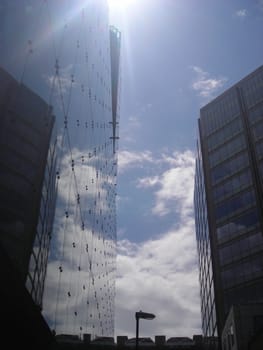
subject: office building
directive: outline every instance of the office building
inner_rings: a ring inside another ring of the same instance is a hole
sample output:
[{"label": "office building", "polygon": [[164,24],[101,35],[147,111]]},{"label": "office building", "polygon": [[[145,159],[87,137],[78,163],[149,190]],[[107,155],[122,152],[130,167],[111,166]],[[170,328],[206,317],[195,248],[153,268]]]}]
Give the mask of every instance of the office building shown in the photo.
[{"label": "office building", "polygon": [[221,341],[223,350],[251,350],[262,349],[263,345],[263,303],[248,303],[246,304],[236,304],[232,306],[229,312],[222,332]]},{"label": "office building", "polygon": [[[57,156],[54,187],[57,194],[57,199],[44,295],[43,314],[51,329],[58,334],[91,334],[92,339],[95,335],[114,336],[114,307],[116,256],[116,188],[119,108],[118,99],[119,83],[120,33],[117,29],[109,27],[107,0],[64,0],[39,0],[32,2],[22,0],[17,2],[5,1],[1,3],[0,14],[0,44],[1,50],[0,65],[20,83],[32,90],[52,107],[52,115],[56,115],[57,135]],[[32,259],[30,267],[35,263]]]},{"label": "office building", "polygon": [[197,244],[199,259],[199,268],[201,303],[202,325],[204,335],[208,337],[220,337],[228,314],[233,304],[263,302],[263,213],[262,205],[263,191],[263,65],[257,69],[200,110],[199,127],[199,139],[197,145],[197,152],[194,199]]},{"label": "office building", "polygon": [[19,84],[10,74],[0,68],[0,141],[1,145],[0,160],[1,167],[0,178],[0,243],[17,272],[22,283],[25,284],[35,303],[42,309],[42,303],[50,240],[54,214],[56,193],[55,194],[56,149],[55,118],[49,105],[37,95],[23,84]]},{"label": "office building", "polygon": [[0,302],[1,314],[0,318],[3,339],[14,346],[15,342],[19,340],[19,346],[37,348],[43,347],[48,348],[53,342],[52,334],[40,312],[42,308],[44,287],[52,226],[55,208],[56,193],[55,189],[56,153],[56,135],[55,118],[52,112],[52,108],[39,96],[25,85],[21,84],[0,66],[0,162],[1,166],[0,177],[0,253],[1,279]]}]

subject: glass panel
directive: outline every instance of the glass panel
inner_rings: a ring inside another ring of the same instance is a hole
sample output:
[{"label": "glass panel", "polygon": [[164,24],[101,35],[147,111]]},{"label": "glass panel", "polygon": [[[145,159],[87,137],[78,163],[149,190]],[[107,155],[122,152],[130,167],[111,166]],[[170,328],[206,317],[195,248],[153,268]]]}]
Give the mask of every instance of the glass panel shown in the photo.
[{"label": "glass panel", "polygon": [[254,125],[252,131],[254,138],[256,141],[263,138],[263,121],[260,122]]},{"label": "glass panel", "polygon": [[263,238],[262,234],[259,232],[252,235],[244,237],[241,239],[234,242],[230,244],[225,247],[219,249],[220,262],[221,266],[240,259],[255,253],[256,252],[263,250]]},{"label": "glass panel", "polygon": [[252,110],[249,111],[249,115],[248,115],[250,123],[253,124],[262,119],[263,117],[263,104],[262,104],[258,106]]},{"label": "glass panel", "polygon": [[229,93],[213,103],[201,109],[202,122],[202,126],[205,132],[205,135],[208,135],[212,133],[216,130],[221,128],[230,121],[235,118],[240,112],[236,91],[234,90],[230,90]]},{"label": "glass panel", "polygon": [[259,72],[256,77],[252,77],[244,82],[243,85],[244,88],[242,89],[244,97],[245,97],[247,106],[249,108],[255,105],[263,100],[263,77],[262,72]]},{"label": "glass panel", "polygon": [[242,193],[228,200],[226,200],[215,208],[216,220],[217,221],[230,217],[237,213],[246,209],[255,204],[256,200],[254,190],[250,190]]},{"label": "glass panel", "polygon": [[228,160],[212,169],[211,170],[211,178],[212,184],[215,184],[223,180],[228,177],[232,176],[234,174],[249,165],[249,161],[247,152],[238,155],[234,158]]},{"label": "glass panel", "polygon": [[231,219],[231,221],[224,225],[217,228],[216,233],[217,231],[217,237],[219,242],[223,242],[250,231],[254,229],[259,226],[259,219],[258,214],[256,209],[254,209],[238,217],[234,218]]},{"label": "glass panel", "polygon": [[225,288],[233,287],[234,286],[254,279],[263,276],[263,262],[261,254],[259,255],[249,259],[248,261],[243,261],[235,265],[230,267],[226,270],[222,272],[222,281]]},{"label": "glass panel", "polygon": [[209,160],[211,168],[212,167],[221,162],[229,158],[236,153],[240,151],[246,147],[246,144],[245,139],[243,134],[239,135],[241,136],[235,138],[222,146],[218,149],[209,155]]},{"label": "glass panel", "polygon": [[219,186],[213,189],[213,194],[215,202],[217,202],[227,197],[232,195],[236,192],[240,191],[246,187],[250,186],[252,182],[252,178],[251,173],[249,169],[246,169],[245,171],[238,174],[233,177]]},{"label": "glass panel", "polygon": [[263,158],[263,142],[261,139],[261,141],[256,143],[256,153],[257,157],[259,160]]},{"label": "glass panel", "polygon": [[221,144],[225,143],[225,142],[241,132],[243,128],[242,123],[240,116],[233,121],[223,127],[223,128],[209,136],[207,139],[208,150],[211,150],[217,147]]}]

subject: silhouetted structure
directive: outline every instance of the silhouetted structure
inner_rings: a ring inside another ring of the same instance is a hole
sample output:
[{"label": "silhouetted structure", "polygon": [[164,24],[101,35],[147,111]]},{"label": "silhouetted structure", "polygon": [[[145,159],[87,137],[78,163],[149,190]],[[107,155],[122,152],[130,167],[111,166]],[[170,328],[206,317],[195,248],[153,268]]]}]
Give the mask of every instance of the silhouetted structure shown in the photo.
[{"label": "silhouetted structure", "polygon": [[5,71],[0,68],[0,133],[1,151],[0,156],[1,170],[0,174],[1,184],[0,189],[1,193],[0,206],[0,242],[17,270],[20,274],[20,278],[27,288],[36,304],[41,308],[47,264],[48,254],[55,207],[55,165],[56,159],[54,134],[52,135],[55,118],[52,114],[52,109],[47,103],[24,85],[20,84]]},{"label": "silhouetted structure", "polygon": [[45,101],[24,85],[19,83],[9,74],[0,67],[0,141],[1,145],[0,160],[1,165],[0,180],[0,244],[1,288],[0,292],[1,308],[1,321],[2,341],[8,342],[9,346],[27,346],[39,348],[48,348],[54,343],[54,338],[41,313],[44,285],[56,198],[55,189],[56,139],[54,124],[56,119],[52,114],[52,109]]},{"label": "silhouetted structure", "polygon": [[256,345],[256,343],[261,345],[261,348],[263,348],[263,303],[248,303],[242,304],[233,305],[230,310],[223,329],[222,334],[222,346],[223,350],[232,349],[245,350],[249,349],[252,350]]},{"label": "silhouetted structure", "polygon": [[210,337],[221,336],[228,312],[233,304],[263,301],[263,271],[262,267],[263,259],[263,212],[262,208],[263,188],[263,65],[200,110],[199,137],[197,148],[196,173],[195,180],[195,209],[196,233],[199,259],[201,298],[202,328],[205,336]]},{"label": "silhouetted structure", "polygon": [[2,347],[4,346],[16,349],[24,348],[37,349],[56,349],[55,345],[56,345],[55,339],[45,320],[41,315],[39,307],[33,302],[32,297],[25,287],[20,273],[14,265],[6,251],[5,251],[0,244],[0,269],[1,277],[0,300],[0,316],[2,341]]},{"label": "silhouetted structure", "polygon": [[[130,338],[129,340],[127,336],[117,336],[117,343],[114,343],[114,339],[109,337],[100,337],[91,342],[81,338],[77,336],[71,335],[60,335],[56,337],[58,345],[58,349],[90,349],[94,350],[98,349],[105,350],[131,350],[135,350],[136,346],[136,338]],[[144,350],[189,350],[206,350],[206,343],[205,338],[201,335],[194,335],[192,339],[188,337],[173,337],[166,340],[166,336],[155,336],[155,343],[151,338],[147,337],[143,337],[139,338],[139,349]]]}]

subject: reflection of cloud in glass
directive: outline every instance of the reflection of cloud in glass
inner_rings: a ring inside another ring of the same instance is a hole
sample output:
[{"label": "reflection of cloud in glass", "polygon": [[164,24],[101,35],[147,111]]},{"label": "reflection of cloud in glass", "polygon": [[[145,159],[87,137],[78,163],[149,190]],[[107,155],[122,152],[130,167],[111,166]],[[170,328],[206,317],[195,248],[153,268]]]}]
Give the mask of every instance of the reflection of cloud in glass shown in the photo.
[{"label": "reflection of cloud in glass", "polygon": [[58,333],[64,332],[73,333],[88,333],[94,335],[112,335],[114,327],[114,293],[115,289],[114,278],[115,273],[116,211],[115,203],[116,195],[117,156],[113,151],[113,129],[110,123],[113,119],[112,113],[110,61],[109,52],[109,30],[104,7],[105,1],[88,1],[88,6],[92,6],[92,11],[84,9],[78,12],[78,22],[74,17],[68,28],[73,37],[68,37],[64,44],[63,68],[60,67],[62,60],[56,61],[54,74],[45,74],[46,84],[54,89],[53,100],[61,112],[59,147],[60,155],[57,174],[58,180],[58,202],[55,219],[53,243],[47,281],[44,313],[51,327]]},{"label": "reflection of cloud in glass", "polygon": [[[58,205],[54,230],[55,234],[54,239],[53,250],[51,256],[52,261],[49,267],[49,276],[46,289],[46,299],[50,298],[54,290],[58,300],[53,299],[47,306],[45,313],[48,319],[53,318],[51,323],[56,329],[70,332],[72,325],[75,332],[86,323],[90,328],[86,331],[92,334],[97,327],[111,328],[103,322],[111,322],[107,320],[101,320],[102,326],[96,323],[99,315],[106,311],[112,314],[113,310],[114,279],[115,267],[115,235],[116,231],[115,212],[115,190],[116,164],[113,153],[105,154],[95,154],[87,149],[80,150],[75,147],[61,158],[58,185]],[[85,318],[87,314],[91,315],[89,321]],[[92,305],[96,305],[95,309]]]},{"label": "reflection of cloud in glass", "polygon": [[[1,26],[3,41],[0,65],[20,83],[33,91],[51,106],[56,119],[58,133],[57,144],[58,158],[54,168],[47,167],[47,174],[52,174],[57,194],[57,205],[51,243],[50,262],[47,273],[43,312],[51,328],[56,328],[56,332],[85,333],[96,335],[112,335],[114,328],[114,314],[113,310],[115,262],[116,224],[116,189],[117,155],[114,151],[114,145],[117,149],[117,134],[113,126],[114,117],[112,111],[113,101],[117,111],[118,64],[116,48],[111,45],[110,39],[114,38],[114,32],[110,37],[106,0],[44,1],[35,2],[29,7],[27,0],[2,3],[5,25]],[[34,122],[41,115],[33,105],[29,112],[34,114]],[[41,248],[46,259],[47,253],[44,242]],[[115,99],[111,98],[114,77]],[[49,193],[44,191],[43,196],[49,197]],[[39,245],[36,245],[35,253],[39,251]],[[121,36],[116,36],[117,45]],[[111,71],[114,62],[115,72]],[[14,37],[13,27],[17,31]]]},{"label": "reflection of cloud in glass", "polygon": [[259,221],[257,212],[254,208],[252,210],[243,214],[236,218],[234,218],[229,222],[224,225],[217,228],[217,236],[219,241],[226,241],[231,239],[241,234],[252,230],[259,226]]},{"label": "reflection of cloud in glass", "polygon": [[[63,156],[60,167],[60,188],[59,195],[63,200],[69,204],[69,200],[73,206],[74,202],[78,199],[77,194],[73,192],[71,197],[69,199],[69,191],[72,191],[70,187],[71,181],[68,180],[74,176],[75,177],[79,188],[82,193],[80,200],[82,201],[93,200],[100,192],[100,198],[101,200],[105,199],[107,194],[106,187],[107,181],[112,183],[114,180],[114,175],[108,175],[108,181],[104,178],[100,183],[95,186],[92,186],[97,178],[96,160],[89,158],[88,154],[73,148],[71,155],[67,154]],[[74,172],[72,169],[72,160],[74,160]],[[100,174],[101,176],[104,174]]]},{"label": "reflection of cloud in glass", "polygon": [[69,91],[70,88],[76,86],[73,76],[72,67],[74,66],[70,65],[69,65],[63,69],[60,69],[60,74],[58,75],[50,75],[45,77],[46,82],[50,88],[54,88],[57,95],[58,94],[62,93],[64,94]]}]

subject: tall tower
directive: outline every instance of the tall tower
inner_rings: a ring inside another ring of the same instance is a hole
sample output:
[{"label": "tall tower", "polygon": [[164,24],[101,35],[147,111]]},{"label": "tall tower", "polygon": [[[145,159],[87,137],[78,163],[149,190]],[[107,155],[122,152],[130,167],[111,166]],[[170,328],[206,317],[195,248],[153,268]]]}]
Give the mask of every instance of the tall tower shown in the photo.
[{"label": "tall tower", "polygon": [[21,84],[25,85],[52,106],[52,115],[56,115],[57,133],[57,158],[54,183],[57,199],[45,289],[44,297],[43,314],[51,328],[57,333],[88,333],[92,335],[114,335],[114,307],[116,256],[116,189],[119,110],[118,99],[119,84],[120,34],[114,27],[110,29],[108,21],[108,8],[106,0],[37,0],[33,2],[22,0],[17,2],[3,1],[0,10],[0,44],[1,50],[0,65]]},{"label": "tall tower", "polygon": [[199,270],[201,301],[202,324],[204,336],[220,336],[228,313],[233,304],[263,301],[263,209],[262,205],[263,193],[263,65],[200,110],[199,122],[199,137],[197,151],[194,200],[197,244],[199,257]]}]

